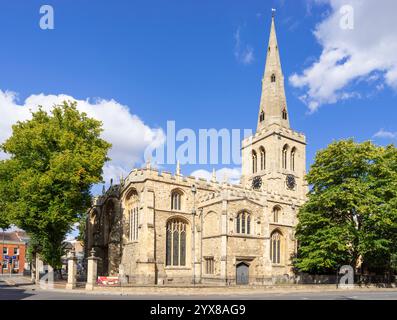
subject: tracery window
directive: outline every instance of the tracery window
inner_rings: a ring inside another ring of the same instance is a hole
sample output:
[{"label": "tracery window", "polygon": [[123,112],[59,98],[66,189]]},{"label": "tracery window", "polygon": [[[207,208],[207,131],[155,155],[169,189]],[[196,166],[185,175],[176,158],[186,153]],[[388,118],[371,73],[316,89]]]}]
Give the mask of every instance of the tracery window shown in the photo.
[{"label": "tracery window", "polygon": [[251,232],[251,217],[249,213],[245,211],[241,211],[237,216],[236,223],[236,233],[241,234],[250,234]]},{"label": "tracery window", "polygon": [[186,266],[186,237],[187,223],[180,219],[176,218],[168,221],[166,227],[166,266]]},{"label": "tracery window", "polygon": [[128,226],[129,228],[128,233],[128,237],[129,241],[137,241],[139,237],[139,197],[137,191],[134,189],[130,189],[126,197],[126,210],[128,214],[126,218],[128,222]]},{"label": "tracery window", "polygon": [[270,252],[270,256],[272,263],[276,264],[280,264],[281,262],[281,238],[282,238],[281,234],[277,231],[276,231],[271,235]]},{"label": "tracery window", "polygon": [[178,190],[174,190],[171,194],[171,210],[181,210],[182,192]]}]

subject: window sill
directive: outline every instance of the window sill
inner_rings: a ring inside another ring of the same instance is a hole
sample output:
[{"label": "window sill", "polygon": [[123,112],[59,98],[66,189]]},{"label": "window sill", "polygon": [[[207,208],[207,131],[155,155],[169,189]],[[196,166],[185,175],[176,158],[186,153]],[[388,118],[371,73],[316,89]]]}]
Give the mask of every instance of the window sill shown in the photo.
[{"label": "window sill", "polygon": [[242,238],[255,238],[259,236],[260,235],[256,236],[251,234],[238,233],[234,233],[230,235]]},{"label": "window sill", "polygon": [[272,263],[272,266],[275,267],[285,267],[285,265],[283,264],[278,264]]},{"label": "window sill", "polygon": [[180,210],[175,209],[171,209],[168,211],[174,213],[187,214],[191,214],[191,211],[190,213],[184,210],[180,209]]},{"label": "window sill", "polygon": [[191,268],[190,267],[182,266],[165,266],[165,270],[191,270]]}]

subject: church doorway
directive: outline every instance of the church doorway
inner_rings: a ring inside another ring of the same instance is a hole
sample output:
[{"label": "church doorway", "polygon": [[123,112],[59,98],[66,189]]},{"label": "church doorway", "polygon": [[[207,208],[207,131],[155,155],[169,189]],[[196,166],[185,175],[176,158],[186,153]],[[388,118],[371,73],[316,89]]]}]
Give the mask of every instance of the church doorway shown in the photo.
[{"label": "church doorway", "polygon": [[244,262],[241,262],[236,265],[236,284],[239,285],[245,285],[249,284],[249,266],[248,264]]}]

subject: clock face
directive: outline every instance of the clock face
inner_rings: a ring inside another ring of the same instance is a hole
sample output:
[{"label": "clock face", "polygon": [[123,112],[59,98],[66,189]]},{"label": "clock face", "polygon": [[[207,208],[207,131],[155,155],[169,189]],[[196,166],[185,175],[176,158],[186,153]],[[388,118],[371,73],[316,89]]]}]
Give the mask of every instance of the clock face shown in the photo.
[{"label": "clock face", "polygon": [[262,180],[260,176],[257,176],[253,178],[252,183],[252,188],[258,190],[256,189],[260,189],[262,185]]},{"label": "clock face", "polygon": [[292,175],[287,175],[286,180],[286,184],[289,189],[294,189],[296,185],[295,177]]}]

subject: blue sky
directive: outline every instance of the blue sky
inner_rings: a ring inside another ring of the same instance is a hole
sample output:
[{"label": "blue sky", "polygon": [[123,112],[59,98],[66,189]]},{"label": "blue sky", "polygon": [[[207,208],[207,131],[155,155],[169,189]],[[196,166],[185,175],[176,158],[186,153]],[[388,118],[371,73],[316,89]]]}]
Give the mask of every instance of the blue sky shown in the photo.
[{"label": "blue sky", "polygon": [[[307,163],[309,167],[317,150],[325,147],[334,140],[354,137],[359,141],[371,139],[380,144],[395,143],[397,135],[396,85],[394,74],[397,63],[377,42],[384,35],[391,47],[396,46],[397,39],[380,24],[373,24],[374,33],[368,33],[364,22],[373,9],[369,5],[353,6],[356,11],[356,28],[348,34],[354,41],[345,42],[338,48],[341,30],[329,27],[341,4],[339,0],[323,0],[321,4],[314,0],[225,1],[221,0],[195,1],[191,0],[155,1],[68,1],[0,0],[0,37],[2,45],[0,52],[0,90],[9,97],[0,100],[0,112],[3,108],[1,102],[13,103],[13,108],[29,106],[25,100],[33,95],[66,95],[81,100],[101,98],[127,107],[131,116],[136,116],[147,131],[166,128],[166,120],[175,120],[177,129],[190,128],[196,131],[201,128],[255,129],[261,89],[272,7],[277,8],[276,25],[286,89],[291,127],[307,135]],[[45,3],[54,7],[55,30],[43,30],[39,28],[40,8]],[[341,55],[333,65],[325,65],[327,54],[334,49]],[[189,165],[181,169],[187,175],[200,168],[211,170],[213,166]],[[362,61],[372,60],[359,52],[373,53],[374,64],[364,70]],[[392,1],[382,0],[386,4],[378,10],[394,12]],[[115,157],[129,157],[128,146]],[[368,34],[367,49],[358,39]],[[3,116],[0,131],[11,124]],[[130,162],[120,160],[120,164],[127,171]],[[174,166],[165,165],[164,169],[174,172]],[[314,100],[317,106],[309,107]],[[235,43],[239,34],[239,46]],[[295,82],[289,78],[295,74]],[[312,32],[318,28],[317,36]],[[119,127],[114,120],[113,127]],[[135,159],[131,164],[138,165]]]}]

